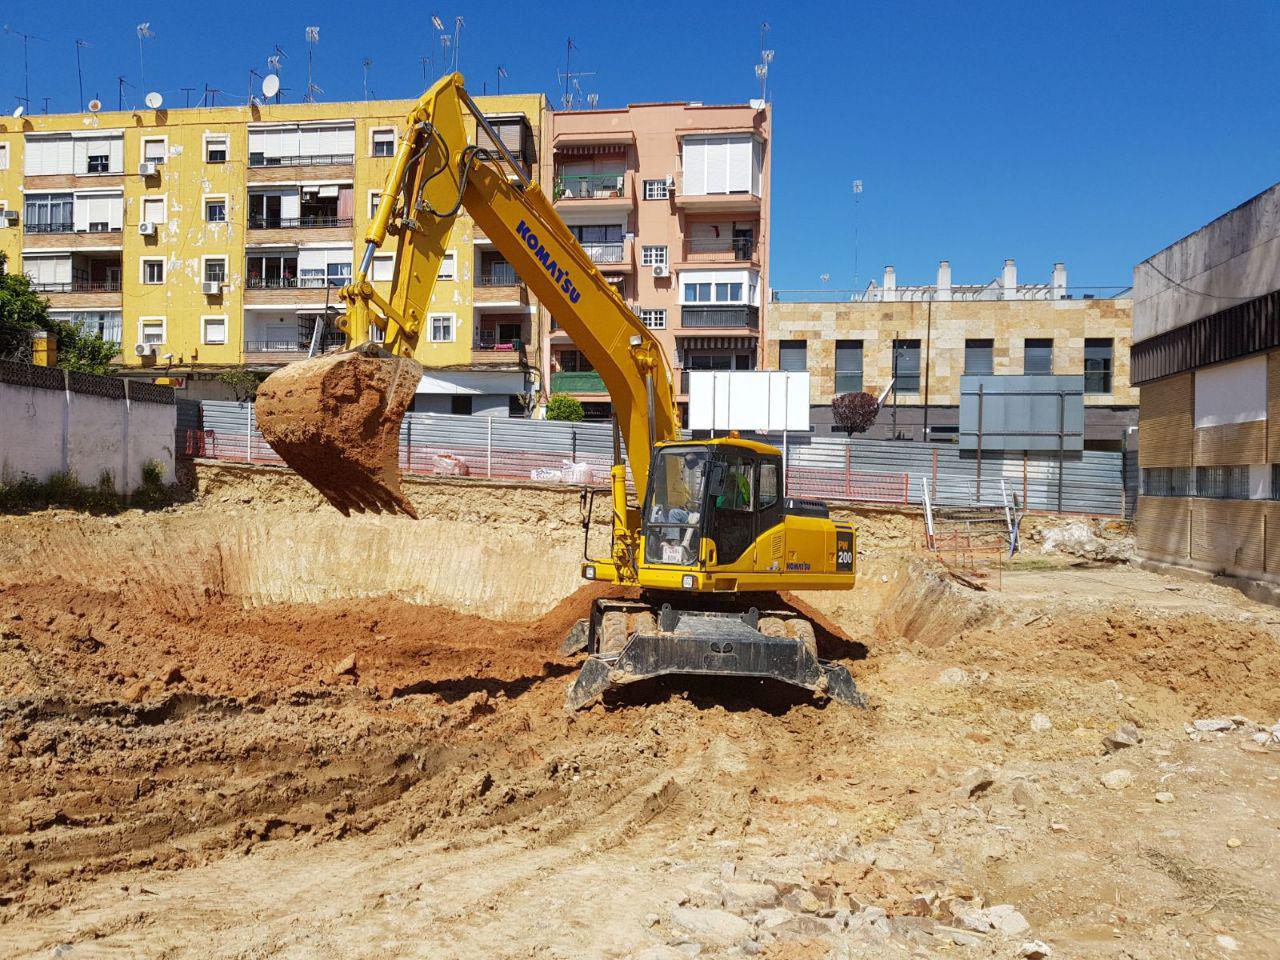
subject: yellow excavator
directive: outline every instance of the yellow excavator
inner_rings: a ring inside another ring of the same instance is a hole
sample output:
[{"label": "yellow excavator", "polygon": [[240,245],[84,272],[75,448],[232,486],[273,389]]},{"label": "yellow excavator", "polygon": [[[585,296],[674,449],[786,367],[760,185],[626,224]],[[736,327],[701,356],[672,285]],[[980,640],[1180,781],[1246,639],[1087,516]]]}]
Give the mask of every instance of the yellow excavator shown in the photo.
[{"label": "yellow excavator", "polygon": [[[399,428],[423,372],[413,356],[427,316],[432,290],[456,216],[463,207],[594,366],[608,389],[615,413],[611,548],[608,556],[588,556],[594,491],[583,490],[584,578],[632,587],[635,599],[599,599],[564,641],[565,653],[586,652],[587,659],[567,698],[574,709],[589,704],[614,685],[669,674],[774,678],[847,703],[863,703],[846,667],[819,659],[814,623],[778,597],[780,591],[850,589],[856,580],[856,531],[851,524],[832,521],[825,504],[785,497],[782,457],[776,447],[733,436],[697,441],[680,439],[671,368],[661,345],[599,272],[536,183],[529,178],[465,90],[461,75],[451,74],[437,81],[409,112],[356,275],[340,292],[345,349],[291,364],[266,378],[257,395],[257,418],[264,436],[280,456],[340,510],[417,514],[399,484]],[[373,257],[392,236],[397,250],[389,299],[380,295],[369,278]],[[464,118],[468,112],[496,151],[469,143]],[[640,501],[629,503],[623,445]]]}]

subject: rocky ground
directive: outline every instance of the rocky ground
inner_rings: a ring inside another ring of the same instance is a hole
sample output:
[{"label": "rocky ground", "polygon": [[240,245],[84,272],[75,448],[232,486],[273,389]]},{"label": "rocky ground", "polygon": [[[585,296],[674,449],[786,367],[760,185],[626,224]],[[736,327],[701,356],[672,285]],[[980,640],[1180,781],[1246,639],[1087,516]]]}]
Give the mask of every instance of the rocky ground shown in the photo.
[{"label": "rocky ground", "polygon": [[408,485],[424,521],[345,520],[278,473],[210,470],[196,502],[160,513],[101,520],[54,512],[0,520],[0,957],[766,957],[782,960],[835,957],[1280,957],[1276,864],[1280,856],[1280,614],[1224,589],[1066,557],[1004,570],[999,590],[974,590],[915,554],[911,518],[861,513],[859,589],[804,597],[846,636],[822,637],[822,655],[846,661],[872,706],[859,712],[768,685],[671,682],[636,686],[576,715],[562,708],[577,663],[558,654],[560,636],[590,596],[562,571],[582,550],[574,495],[459,484]]}]

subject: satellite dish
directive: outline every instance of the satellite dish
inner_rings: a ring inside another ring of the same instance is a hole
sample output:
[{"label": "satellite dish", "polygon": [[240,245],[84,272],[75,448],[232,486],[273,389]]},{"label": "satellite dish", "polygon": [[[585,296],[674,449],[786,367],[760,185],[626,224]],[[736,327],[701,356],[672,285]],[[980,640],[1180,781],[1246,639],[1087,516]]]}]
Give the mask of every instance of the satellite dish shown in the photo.
[{"label": "satellite dish", "polygon": [[24,105],[18,105],[14,110],[12,114],[13,118],[20,118],[24,114],[25,110]]},{"label": "satellite dish", "polygon": [[264,97],[268,99],[275,96],[279,92],[280,86],[280,80],[278,75],[270,74],[263,78],[261,86],[261,91]]},{"label": "satellite dish", "polygon": [[96,99],[91,99],[88,104],[88,108],[90,112],[95,113],[101,110],[102,104],[100,100]]},{"label": "satellite dish", "polygon": [[153,91],[147,94],[145,98],[145,103],[147,107],[154,110],[158,110],[162,106],[163,98],[159,92]]}]

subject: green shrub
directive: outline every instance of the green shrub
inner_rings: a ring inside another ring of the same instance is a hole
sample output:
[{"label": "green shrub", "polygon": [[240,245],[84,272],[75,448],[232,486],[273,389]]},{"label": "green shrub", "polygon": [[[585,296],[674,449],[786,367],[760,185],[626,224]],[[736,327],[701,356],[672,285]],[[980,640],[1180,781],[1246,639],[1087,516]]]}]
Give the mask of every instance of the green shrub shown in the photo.
[{"label": "green shrub", "polygon": [[584,418],[584,408],[579,400],[567,394],[553,394],[550,398],[547,408],[546,416],[548,420],[575,422],[581,422]]},{"label": "green shrub", "polygon": [[131,505],[144,508],[153,508],[167,505],[171,501],[170,492],[164,484],[164,466],[156,459],[150,459],[141,466],[141,483],[133,492],[130,498]]}]

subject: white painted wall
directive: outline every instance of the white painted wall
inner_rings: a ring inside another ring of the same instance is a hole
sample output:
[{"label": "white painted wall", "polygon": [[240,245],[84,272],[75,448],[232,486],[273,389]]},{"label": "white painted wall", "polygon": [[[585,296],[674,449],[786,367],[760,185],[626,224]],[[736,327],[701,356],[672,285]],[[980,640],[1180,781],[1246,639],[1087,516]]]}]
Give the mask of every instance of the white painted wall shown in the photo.
[{"label": "white painted wall", "polygon": [[1267,420],[1267,360],[1265,356],[1257,356],[1238,361],[1220,364],[1196,370],[1194,382],[1195,405],[1194,412],[1196,428],[1203,428]]},{"label": "white painted wall", "polygon": [[176,406],[110,399],[69,392],[0,383],[0,468],[16,477],[27,473],[41,481],[62,470],[69,470],[84,484],[95,484],[104,469],[112,474],[118,493],[133,490],[140,484],[142,465],[152,458],[163,464],[165,483],[174,482]]}]

